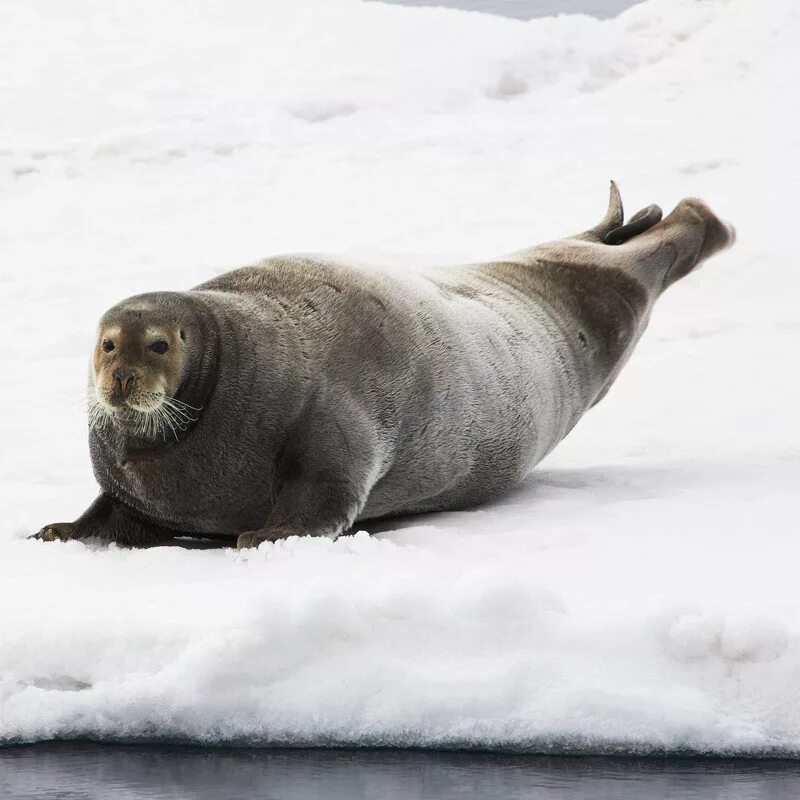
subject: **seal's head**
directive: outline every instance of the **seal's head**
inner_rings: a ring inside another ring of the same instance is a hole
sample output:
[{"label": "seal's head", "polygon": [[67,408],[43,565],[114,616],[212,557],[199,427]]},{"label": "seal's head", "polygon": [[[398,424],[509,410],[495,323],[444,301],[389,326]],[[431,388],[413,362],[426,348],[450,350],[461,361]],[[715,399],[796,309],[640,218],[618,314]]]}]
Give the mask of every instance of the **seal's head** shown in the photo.
[{"label": "seal's head", "polygon": [[176,436],[196,420],[200,408],[179,399],[179,392],[192,369],[197,351],[198,328],[193,315],[170,293],[158,293],[130,298],[109,310],[100,321],[93,355],[89,391],[90,425],[97,426],[114,423],[143,438],[166,438],[167,434]]}]

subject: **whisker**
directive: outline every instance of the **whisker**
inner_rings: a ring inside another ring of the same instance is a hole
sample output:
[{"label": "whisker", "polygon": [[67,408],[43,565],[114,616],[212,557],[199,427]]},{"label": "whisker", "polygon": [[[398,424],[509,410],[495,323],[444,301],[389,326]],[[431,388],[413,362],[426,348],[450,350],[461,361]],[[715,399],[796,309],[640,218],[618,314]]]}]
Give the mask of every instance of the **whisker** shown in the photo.
[{"label": "whisker", "polygon": [[176,400],[177,399],[164,396],[163,403],[177,413],[192,422],[197,420],[197,417],[188,412],[187,409],[190,409],[194,411],[198,411],[202,410]]},{"label": "whisker", "polygon": [[[169,426],[172,432],[175,437],[176,441],[179,439],[177,432],[168,412],[166,407],[162,405],[159,410],[162,416],[163,421]],[[164,437],[166,440],[166,433],[164,433]]]},{"label": "whisker", "polygon": [[137,407],[129,405],[111,408],[110,403],[111,391],[98,386],[86,396],[86,410],[90,429],[101,429],[114,421],[129,429],[134,436],[153,439],[160,437],[166,442],[168,428],[177,441],[179,437],[179,431],[184,432],[188,430],[190,425],[198,420],[198,412],[203,410],[161,392],[138,391],[132,395],[131,400]]}]

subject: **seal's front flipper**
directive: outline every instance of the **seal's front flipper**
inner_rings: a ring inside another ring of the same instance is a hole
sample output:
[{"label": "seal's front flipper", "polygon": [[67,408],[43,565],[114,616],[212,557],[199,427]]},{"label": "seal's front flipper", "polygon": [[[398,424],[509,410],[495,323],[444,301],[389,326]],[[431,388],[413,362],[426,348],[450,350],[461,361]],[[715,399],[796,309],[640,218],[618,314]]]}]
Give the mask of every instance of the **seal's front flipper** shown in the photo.
[{"label": "seal's front flipper", "polygon": [[237,540],[237,549],[255,547],[266,541],[275,541],[293,536],[322,536],[334,539],[350,528],[364,508],[371,490],[385,470],[379,436],[369,415],[359,402],[336,388],[337,395],[319,398],[315,405],[310,406],[293,431],[277,465],[277,474],[271,492],[274,499],[271,512],[262,529],[241,533]]},{"label": "seal's front flipper", "polygon": [[357,481],[339,478],[334,475],[315,473],[294,476],[283,481],[272,513],[262,529],[240,533],[236,543],[237,549],[256,547],[264,541],[276,541],[293,536],[322,536],[334,539],[350,527],[364,505],[368,491]]},{"label": "seal's front flipper", "polygon": [[59,541],[80,540],[80,532],[75,523],[54,523],[45,526],[37,533],[27,537],[28,539],[32,539],[51,542],[54,541]]},{"label": "seal's front flipper", "polygon": [[44,527],[36,534],[27,538],[50,542],[73,540],[98,539],[107,543],[113,542],[123,546],[146,547],[170,542],[182,533],[169,530],[157,524],[139,517],[134,511],[105,494],[100,494],[85,512],[74,523],[55,523]]},{"label": "seal's front flipper", "polygon": [[648,230],[661,221],[663,213],[658,205],[653,204],[637,212],[626,224],[608,231],[602,238],[603,243],[610,245],[619,245]]}]

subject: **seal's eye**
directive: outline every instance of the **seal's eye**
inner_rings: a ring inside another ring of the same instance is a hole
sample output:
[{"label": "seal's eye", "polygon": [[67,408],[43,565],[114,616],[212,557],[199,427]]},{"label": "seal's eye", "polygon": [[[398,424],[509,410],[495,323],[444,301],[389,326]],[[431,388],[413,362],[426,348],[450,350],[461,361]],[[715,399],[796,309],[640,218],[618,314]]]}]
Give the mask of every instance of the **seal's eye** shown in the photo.
[{"label": "seal's eye", "polygon": [[110,340],[107,339],[102,342],[102,349],[107,353],[113,351],[115,347],[114,343]]},{"label": "seal's eye", "polygon": [[168,349],[168,342],[161,340],[155,342],[150,345],[150,349],[154,352],[158,354],[164,354]]}]

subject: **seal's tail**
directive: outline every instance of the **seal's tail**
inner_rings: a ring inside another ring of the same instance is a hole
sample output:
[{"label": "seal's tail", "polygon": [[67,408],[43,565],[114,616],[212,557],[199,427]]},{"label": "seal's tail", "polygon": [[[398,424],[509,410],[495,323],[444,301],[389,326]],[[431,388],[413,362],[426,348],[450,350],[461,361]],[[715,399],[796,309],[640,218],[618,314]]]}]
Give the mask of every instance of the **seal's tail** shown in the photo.
[{"label": "seal's tail", "polygon": [[636,277],[650,289],[662,290],[686,275],[715,253],[734,244],[736,234],[733,227],[719,219],[704,202],[696,198],[686,198],[663,220],[660,207],[652,205],[640,211],[625,224],[622,202],[617,185],[612,181],[608,211],[600,224],[576,238],[619,248],[622,268]]}]

